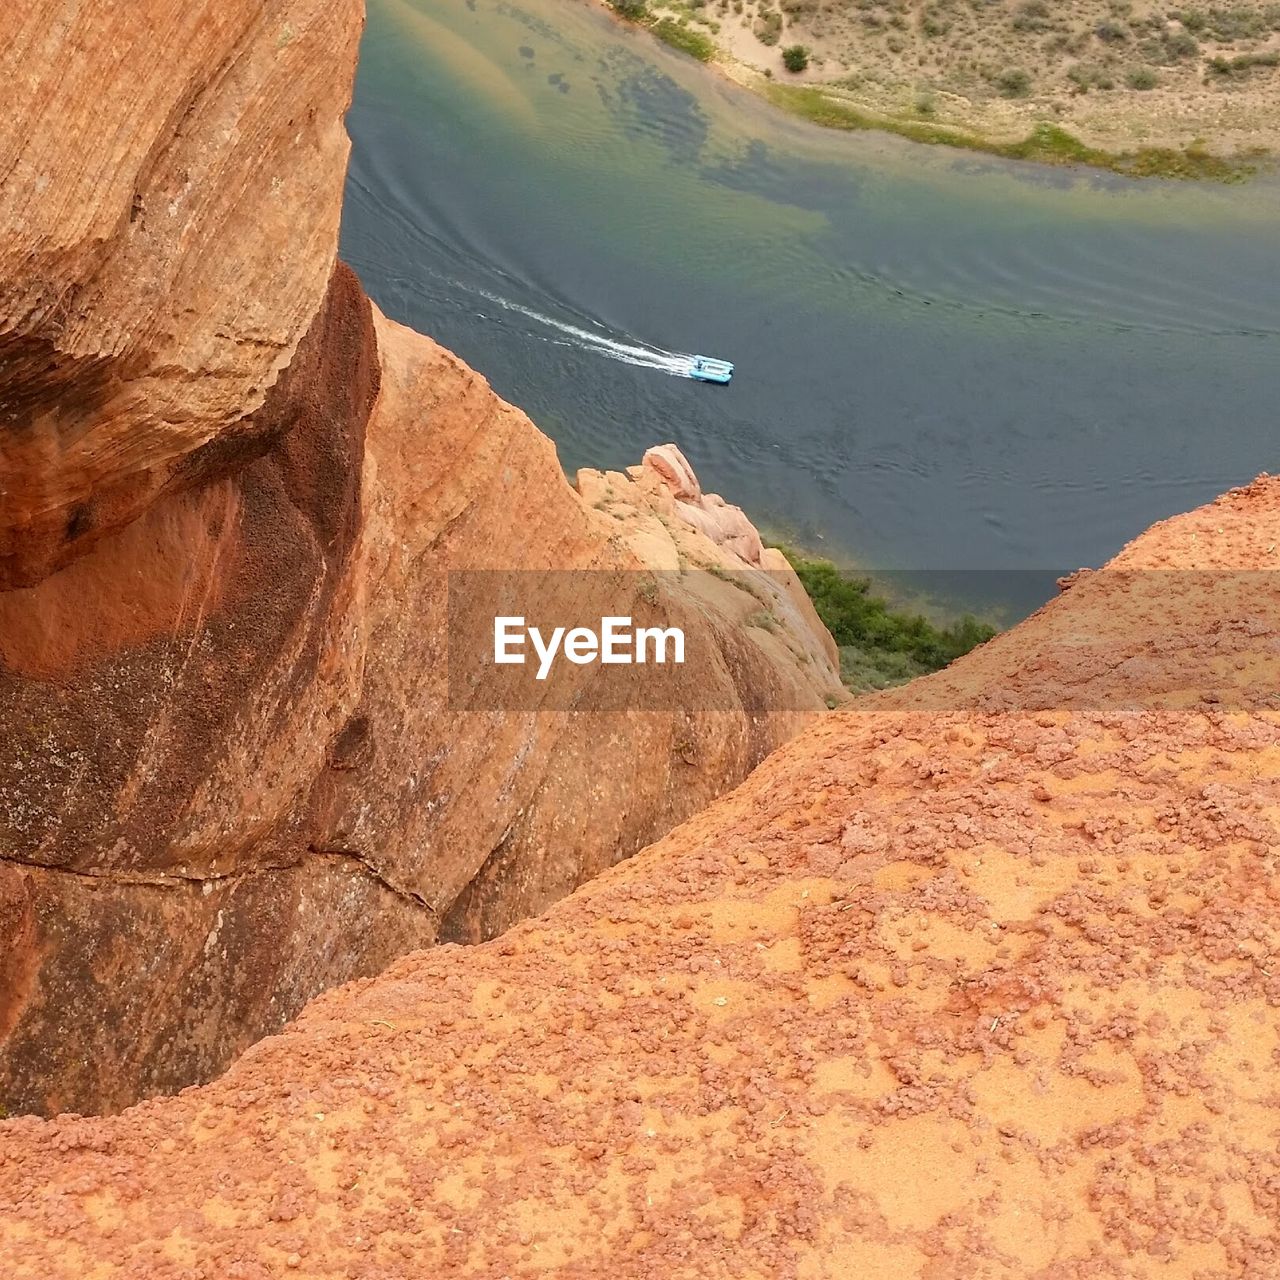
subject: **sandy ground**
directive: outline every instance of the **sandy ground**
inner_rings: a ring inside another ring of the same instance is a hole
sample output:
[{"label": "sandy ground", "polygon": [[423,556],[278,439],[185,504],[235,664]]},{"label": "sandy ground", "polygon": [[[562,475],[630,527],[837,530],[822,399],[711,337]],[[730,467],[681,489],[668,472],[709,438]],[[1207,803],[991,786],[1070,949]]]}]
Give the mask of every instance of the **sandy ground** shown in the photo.
[{"label": "sandy ground", "polygon": [[[695,6],[657,1],[652,7],[711,34],[720,52],[717,64],[735,80],[760,89],[767,75],[779,83],[817,85],[852,105],[887,117],[956,126],[998,141],[1021,140],[1041,121],[1060,125],[1089,145],[1110,151],[1201,145],[1218,154],[1280,147],[1280,65],[1280,6],[1254,2],[1221,9],[1178,10],[1121,0],[1080,0],[1067,4],[1030,0],[777,0],[715,0]],[[781,50],[797,43],[810,50],[810,65],[798,75],[785,70]]]},{"label": "sandy ground", "polygon": [[368,1280],[453,1276],[814,1278],[1268,1280],[1280,1273],[1280,912],[1280,710],[1276,710],[1280,600],[1271,571],[1280,563],[1280,481],[1263,481],[1149,531],[1105,572],[1076,577],[1062,599],[945,672],[835,714],[773,756],[736,792],[551,910],[483,947],[438,947],[320,998],[281,1036],[258,1043],[219,1082],[109,1118],[0,1123],[0,1251],[6,1280],[260,1280],[287,1275]]}]

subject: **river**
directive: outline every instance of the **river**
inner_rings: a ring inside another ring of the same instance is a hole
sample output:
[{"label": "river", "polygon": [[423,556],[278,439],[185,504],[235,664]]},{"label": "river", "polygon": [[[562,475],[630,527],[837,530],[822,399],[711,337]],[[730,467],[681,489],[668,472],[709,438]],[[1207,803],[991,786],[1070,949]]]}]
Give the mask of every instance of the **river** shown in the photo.
[{"label": "river", "polygon": [[[1149,524],[1276,466],[1280,367],[1280,186],[1273,177],[1234,187],[1146,181],[988,160],[877,134],[834,134],[791,119],[640,31],[627,30],[584,0],[372,0],[349,127],[354,141],[341,248],[381,308],[459,353],[556,440],[564,467],[629,465],[657,441],[676,440],[708,487],[741,504],[766,531],[848,562],[881,569],[1029,573],[1042,597],[1048,573],[1102,561]],[[738,373],[725,389],[671,375],[666,354],[699,352],[736,361]]]}]

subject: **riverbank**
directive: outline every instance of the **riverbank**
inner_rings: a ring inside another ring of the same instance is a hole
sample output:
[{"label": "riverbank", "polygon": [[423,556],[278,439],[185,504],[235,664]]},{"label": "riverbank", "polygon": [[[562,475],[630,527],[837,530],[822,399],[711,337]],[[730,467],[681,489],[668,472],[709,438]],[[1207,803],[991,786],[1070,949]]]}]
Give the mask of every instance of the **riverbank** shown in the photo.
[{"label": "riverbank", "polygon": [[1083,164],[1128,175],[1236,181],[1249,177],[1280,151],[1280,6],[1252,3],[1224,9],[1140,13],[1126,0],[1079,0],[1050,9],[1042,0],[1028,0],[994,12],[945,0],[852,0],[843,6],[820,8],[811,0],[653,0],[605,0],[605,7],[625,21],[637,23],[789,112],[823,126],[846,130],[879,129],[922,142],[1049,164]]},{"label": "riverbank", "polygon": [[823,557],[784,546],[781,550],[838,648],[841,682],[854,694],[892,688],[941,669],[997,635],[997,627],[966,612],[939,622],[920,610],[890,601],[868,574],[843,570]]}]

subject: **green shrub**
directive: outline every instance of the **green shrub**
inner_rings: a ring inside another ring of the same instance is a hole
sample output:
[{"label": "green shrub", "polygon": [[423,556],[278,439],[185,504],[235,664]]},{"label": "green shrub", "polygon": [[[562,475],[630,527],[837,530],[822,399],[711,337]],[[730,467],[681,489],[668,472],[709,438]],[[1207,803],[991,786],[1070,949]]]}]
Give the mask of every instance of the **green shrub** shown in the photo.
[{"label": "green shrub", "polygon": [[1263,38],[1271,30],[1280,30],[1280,4],[1271,4],[1259,9],[1246,7],[1174,10],[1168,15],[1180,22],[1186,31],[1201,35],[1220,43],[1231,43],[1239,40]]},{"label": "green shrub", "polygon": [[647,0],[610,0],[611,5],[619,15],[631,21],[640,22],[648,16]]},{"label": "green shrub", "polygon": [[1132,70],[1126,75],[1126,82],[1129,88],[1134,90],[1143,91],[1154,89],[1159,83],[1158,77],[1154,71],[1147,67],[1140,67]]},{"label": "green shrub", "polygon": [[[994,636],[996,629],[968,615],[949,625],[941,627],[920,615],[892,609],[885,600],[871,593],[871,580],[843,572],[828,561],[786,553],[818,614],[842,651],[842,671],[851,659],[855,667],[878,671],[888,684],[941,668]],[[858,687],[877,683],[873,680],[852,682]]]},{"label": "green shrub", "polygon": [[780,38],[783,20],[781,12],[762,10],[754,29],[757,38],[767,46],[772,46],[777,44]]},{"label": "green shrub", "polygon": [[1272,11],[1259,12],[1248,8],[1235,8],[1225,9],[1216,7],[1207,11],[1205,29],[1210,38],[1221,43],[1229,43],[1244,39],[1256,39],[1266,35],[1276,24]]},{"label": "green shrub", "polygon": [[1087,92],[1092,88],[1107,90],[1115,88],[1114,79],[1106,69],[1095,64],[1079,63],[1068,70],[1067,77],[1081,94]]},{"label": "green shrub", "polygon": [[1139,47],[1139,53],[1148,62],[1159,65],[1174,65],[1184,59],[1197,56],[1201,50],[1198,41],[1186,31],[1165,31],[1157,38],[1145,39]]},{"label": "green shrub", "polygon": [[1011,25],[1015,31],[1023,31],[1041,33],[1051,29],[1052,25],[1049,7],[1045,0],[1026,0],[1017,8]]},{"label": "green shrub", "polygon": [[1200,49],[1198,42],[1189,32],[1170,32],[1165,35],[1163,40],[1166,57],[1174,61],[1185,58],[1198,56]]},{"label": "green shrub", "polygon": [[1117,23],[1107,21],[1101,23],[1094,29],[1094,33],[1097,38],[1105,43],[1112,44],[1125,42],[1128,38],[1128,32]]},{"label": "green shrub", "polygon": [[1238,78],[1248,75],[1254,68],[1272,68],[1280,65],[1280,51],[1269,51],[1261,53],[1240,55],[1230,59],[1218,56],[1208,60],[1206,64],[1207,75],[1223,78]]},{"label": "green shrub", "polygon": [[809,65],[809,52],[806,47],[798,44],[785,48],[782,52],[783,63],[787,70],[793,73],[803,72]]},{"label": "green shrub", "polygon": [[1028,72],[1020,68],[1012,68],[1003,72],[996,78],[995,85],[1001,96],[1012,99],[1017,98],[1025,98],[1031,95],[1032,81]]}]

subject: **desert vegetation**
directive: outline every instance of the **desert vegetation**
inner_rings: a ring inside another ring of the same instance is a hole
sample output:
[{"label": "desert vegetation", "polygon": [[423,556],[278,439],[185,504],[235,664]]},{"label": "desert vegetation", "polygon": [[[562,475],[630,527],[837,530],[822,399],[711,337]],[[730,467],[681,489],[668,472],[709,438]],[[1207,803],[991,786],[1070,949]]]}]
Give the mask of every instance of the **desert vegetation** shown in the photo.
[{"label": "desert vegetation", "polygon": [[[855,109],[870,125],[910,133],[897,125],[922,119],[975,138],[1006,148],[1045,123],[1079,138],[1078,154],[1069,158],[1132,172],[1204,177],[1237,177],[1280,141],[1280,2],[1248,0],[1233,5],[1181,8],[1135,0],[846,0],[656,0],[617,0],[613,7],[628,17],[648,15],[659,35],[706,60],[718,49],[726,66],[742,80],[762,72],[760,83],[779,104],[816,118],[803,99],[775,94],[774,78],[800,80],[832,102]],[[1188,150],[1234,161],[1209,172]],[[708,46],[691,38],[702,32]]]},{"label": "desert vegetation", "polygon": [[949,623],[939,623],[918,612],[898,607],[876,592],[872,580],[863,574],[841,570],[833,562],[784,549],[820,618],[836,642],[840,652],[842,681],[855,692],[889,687],[941,668],[996,635],[995,628],[969,614]]}]

